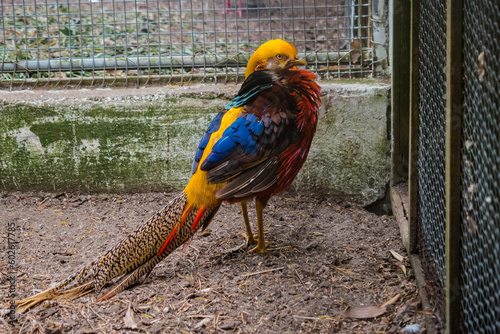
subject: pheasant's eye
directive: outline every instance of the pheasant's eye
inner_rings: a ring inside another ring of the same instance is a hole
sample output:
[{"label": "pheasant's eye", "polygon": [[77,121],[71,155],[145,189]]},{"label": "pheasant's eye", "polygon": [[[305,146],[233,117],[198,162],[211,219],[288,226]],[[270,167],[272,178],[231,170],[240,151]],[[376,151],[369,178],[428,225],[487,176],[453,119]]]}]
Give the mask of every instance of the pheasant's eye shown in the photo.
[{"label": "pheasant's eye", "polygon": [[280,54],[277,54],[276,57],[276,58],[280,60],[284,57]]}]

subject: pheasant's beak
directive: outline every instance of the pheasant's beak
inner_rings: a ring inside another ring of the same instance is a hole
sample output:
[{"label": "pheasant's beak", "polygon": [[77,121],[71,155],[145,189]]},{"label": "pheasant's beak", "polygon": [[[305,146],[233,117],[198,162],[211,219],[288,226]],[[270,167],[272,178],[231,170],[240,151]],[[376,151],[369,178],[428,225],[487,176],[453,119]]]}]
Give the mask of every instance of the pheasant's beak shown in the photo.
[{"label": "pheasant's beak", "polygon": [[307,65],[307,62],[305,60],[301,59],[296,59],[298,60],[294,60],[295,66],[303,66]]},{"label": "pheasant's beak", "polygon": [[292,59],[288,61],[286,65],[293,70],[297,70],[297,66],[303,66],[307,65],[307,62],[305,60],[299,59]]}]

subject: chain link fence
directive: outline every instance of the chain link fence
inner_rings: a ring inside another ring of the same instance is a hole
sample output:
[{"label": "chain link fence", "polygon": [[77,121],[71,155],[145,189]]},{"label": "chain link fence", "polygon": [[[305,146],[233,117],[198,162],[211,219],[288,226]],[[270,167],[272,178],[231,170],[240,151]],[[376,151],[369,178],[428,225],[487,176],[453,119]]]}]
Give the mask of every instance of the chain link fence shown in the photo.
[{"label": "chain link fence", "polygon": [[445,102],[446,82],[446,0],[421,0],[420,5],[420,30],[419,34],[420,44],[419,126],[418,153],[418,222],[419,248],[426,277],[432,287],[433,299],[439,314],[444,315],[445,259],[445,221],[446,215],[445,192],[445,147],[446,125],[446,106]]},{"label": "chain link fence", "polygon": [[500,111],[500,94],[499,90],[500,76],[500,9],[498,2],[485,0],[464,0],[463,47],[463,77],[464,105],[462,125],[462,178],[461,182],[462,204],[461,249],[462,317],[463,331],[467,333],[498,333],[500,329]]},{"label": "chain link fence", "polygon": [[248,58],[261,43],[270,39],[282,38],[292,42],[309,64],[309,68],[325,78],[346,78],[367,76],[372,73],[372,51],[371,6],[369,0],[127,0],[1,0],[0,45],[0,77],[3,85],[57,83],[83,85],[151,84],[157,81],[189,81],[194,79],[216,81],[241,80]]}]

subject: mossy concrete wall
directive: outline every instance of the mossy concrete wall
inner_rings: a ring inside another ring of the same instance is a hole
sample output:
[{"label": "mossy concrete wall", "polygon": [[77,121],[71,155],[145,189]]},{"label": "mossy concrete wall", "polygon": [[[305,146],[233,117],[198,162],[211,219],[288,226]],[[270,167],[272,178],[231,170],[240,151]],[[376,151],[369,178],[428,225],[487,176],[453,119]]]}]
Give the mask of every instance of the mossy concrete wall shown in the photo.
[{"label": "mossy concrete wall", "polygon": [[[160,191],[181,190],[190,178],[190,168],[195,149],[204,131],[215,114],[236,94],[238,87],[234,85],[196,85],[179,87],[153,87],[141,89],[107,89],[44,91],[33,90],[14,92],[0,91],[0,191],[30,191],[37,190],[55,192],[76,191],[113,193],[127,191]],[[305,193],[322,193],[368,204],[384,196],[389,176],[389,140],[387,136],[387,116],[389,85],[380,82],[346,83],[322,83],[323,100],[318,129],[308,160],[291,189]]]}]

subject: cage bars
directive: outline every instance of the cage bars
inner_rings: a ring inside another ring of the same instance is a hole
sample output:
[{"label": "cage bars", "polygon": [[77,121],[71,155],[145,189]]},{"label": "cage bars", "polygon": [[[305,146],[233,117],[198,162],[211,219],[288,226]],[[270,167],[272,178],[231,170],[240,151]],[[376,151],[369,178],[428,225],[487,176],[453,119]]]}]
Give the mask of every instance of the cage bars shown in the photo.
[{"label": "cage bars", "polygon": [[[161,81],[168,76],[179,77],[181,81],[197,77],[219,79],[221,74],[240,78],[244,63],[229,61],[235,57],[249,56],[263,42],[271,38],[283,38],[293,42],[310,62],[309,68],[322,76],[333,78],[361,77],[373,74],[372,36],[371,31],[371,0],[350,0],[346,2],[338,0],[259,0],[253,5],[246,1],[241,9],[242,17],[236,11],[226,12],[224,8],[225,1],[217,0],[163,1],[153,0],[65,0],[61,1],[47,0],[43,2],[32,0],[1,0],[2,10],[0,29],[0,78],[5,88],[7,80],[12,85],[20,82],[34,84],[81,82],[91,77],[95,85],[110,84],[109,77],[117,79],[121,77],[133,84],[139,83],[136,78],[148,76],[153,81]],[[358,62],[352,63],[350,45],[355,37],[361,40],[363,57]]]}]

